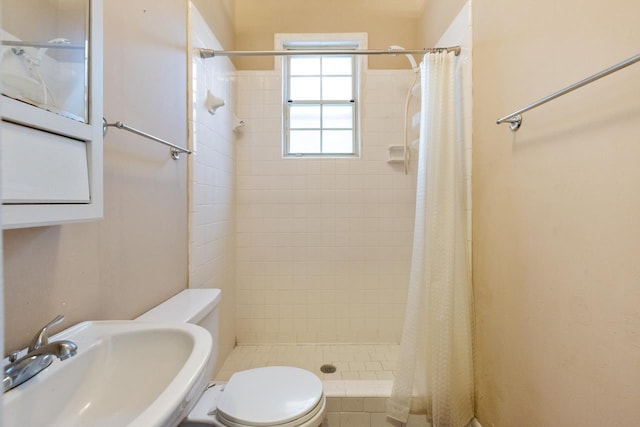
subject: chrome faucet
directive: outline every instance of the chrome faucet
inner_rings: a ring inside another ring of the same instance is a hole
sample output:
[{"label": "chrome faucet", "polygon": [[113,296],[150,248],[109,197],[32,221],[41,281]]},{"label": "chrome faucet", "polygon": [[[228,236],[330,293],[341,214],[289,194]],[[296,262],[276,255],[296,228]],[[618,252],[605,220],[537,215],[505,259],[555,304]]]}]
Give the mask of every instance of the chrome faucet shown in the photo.
[{"label": "chrome faucet", "polygon": [[9,363],[4,368],[3,388],[5,392],[23,383],[36,375],[49,366],[53,361],[53,355],[61,360],[65,360],[73,356],[77,353],[77,345],[71,341],[65,340],[56,341],[49,343],[48,340],[49,336],[48,331],[49,328],[58,324],[63,321],[64,316],[59,315],[42,328],[31,341],[26,354],[22,357],[18,359],[18,352],[12,352],[9,356]]}]

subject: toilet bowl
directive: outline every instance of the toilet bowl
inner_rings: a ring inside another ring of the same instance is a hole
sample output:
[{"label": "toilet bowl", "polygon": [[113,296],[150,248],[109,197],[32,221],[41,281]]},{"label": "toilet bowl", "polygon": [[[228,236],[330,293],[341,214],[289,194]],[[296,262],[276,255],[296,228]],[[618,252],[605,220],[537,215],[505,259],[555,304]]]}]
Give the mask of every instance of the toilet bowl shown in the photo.
[{"label": "toilet bowl", "polygon": [[[275,366],[252,369],[234,373],[227,383],[212,383],[203,393],[180,427],[202,427],[206,426],[227,427],[318,427],[324,418],[326,401],[320,379],[309,371],[293,367]],[[218,305],[221,296],[219,289],[187,289],[137,318],[142,321],[173,321],[199,324],[212,334],[214,344],[209,370],[211,375],[217,361],[218,353]]]},{"label": "toilet bowl", "polygon": [[325,401],[320,380],[312,373],[302,369],[287,367],[264,367],[235,373],[227,383],[216,384],[206,390],[201,399],[183,422],[180,427],[192,427],[212,425],[222,427],[269,426],[288,427],[314,427],[321,424],[325,413]]}]

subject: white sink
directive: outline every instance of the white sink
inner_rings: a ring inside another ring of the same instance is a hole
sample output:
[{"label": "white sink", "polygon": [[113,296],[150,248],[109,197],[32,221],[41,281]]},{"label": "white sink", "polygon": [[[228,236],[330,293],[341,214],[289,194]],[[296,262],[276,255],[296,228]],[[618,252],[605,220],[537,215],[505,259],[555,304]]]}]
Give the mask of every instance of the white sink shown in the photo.
[{"label": "white sink", "polygon": [[58,426],[63,427],[135,427],[176,426],[196,402],[209,379],[209,361],[212,345],[211,335],[204,329],[191,324],[124,321],[98,321],[81,323],[50,338],[50,342],[62,339],[74,341],[78,347],[77,355],[63,361],[55,359],[52,365],[28,381],[4,394],[4,427]]}]

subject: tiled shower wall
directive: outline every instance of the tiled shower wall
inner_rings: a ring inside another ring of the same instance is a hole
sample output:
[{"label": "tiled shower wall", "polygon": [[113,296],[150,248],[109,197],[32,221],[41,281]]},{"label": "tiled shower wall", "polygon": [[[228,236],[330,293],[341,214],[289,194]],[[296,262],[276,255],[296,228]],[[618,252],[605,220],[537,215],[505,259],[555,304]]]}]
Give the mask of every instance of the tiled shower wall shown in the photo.
[{"label": "tiled shower wall", "polygon": [[[191,122],[195,154],[191,159],[190,287],[220,287],[224,294],[221,310],[221,362],[235,344],[347,342],[397,343],[400,337],[408,281],[415,204],[416,146],[409,175],[405,176],[402,165],[387,163],[389,145],[403,145],[404,101],[413,76],[411,71],[370,70],[364,73],[362,96],[362,154],[358,159],[283,159],[281,145],[281,78],[277,71],[236,71],[225,57],[204,61],[195,57],[192,64],[193,82],[193,116]],[[442,45],[459,44],[464,47],[459,63],[463,78],[463,134],[466,192],[470,192],[471,63],[468,13],[461,14],[442,40]],[[192,15],[192,46],[221,47],[197,13]],[[214,116],[206,112],[204,101],[207,89],[227,102]],[[232,130],[235,122],[234,111],[246,124],[235,134]],[[418,96],[413,99],[410,118],[418,108],[420,100]],[[469,219],[471,201],[467,197]]]},{"label": "tiled shower wall", "polygon": [[[191,144],[194,154],[189,156],[190,166],[189,170],[190,192],[189,208],[190,222],[189,245],[189,288],[218,288],[222,290],[222,299],[220,309],[220,362],[224,361],[235,345],[235,292],[236,288],[235,251],[235,167],[236,163],[235,136],[232,130],[233,114],[235,107],[235,69],[227,58],[219,58],[203,60],[194,54],[191,65],[191,88],[192,116],[190,122]],[[193,48],[203,47],[221,49],[220,45],[195,7],[191,6],[190,13],[191,43]],[[225,100],[225,106],[218,109],[215,115],[211,115],[204,106],[208,90],[216,96]]]},{"label": "tiled shower wall", "polygon": [[[405,175],[401,164],[387,164],[389,145],[403,145],[404,107],[406,92],[413,78],[412,71],[375,71],[365,72],[362,95],[362,143],[361,158],[303,159],[282,157],[281,134],[281,78],[277,71],[238,71],[238,116],[247,123],[238,134],[237,187],[237,337],[239,343],[353,342],[399,342],[403,322],[411,252],[415,199],[416,163],[412,163],[409,175]],[[414,98],[414,105],[419,105],[419,98]]]}]

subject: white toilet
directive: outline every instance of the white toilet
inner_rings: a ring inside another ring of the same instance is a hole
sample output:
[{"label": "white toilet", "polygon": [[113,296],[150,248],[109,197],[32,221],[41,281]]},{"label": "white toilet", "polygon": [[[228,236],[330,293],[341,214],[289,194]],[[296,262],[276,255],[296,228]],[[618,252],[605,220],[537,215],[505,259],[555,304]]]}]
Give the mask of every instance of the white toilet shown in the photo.
[{"label": "white toilet", "polygon": [[[193,408],[180,427],[202,427],[206,426],[229,427],[318,427],[324,418],[326,401],[320,379],[311,372],[300,368],[278,366],[252,369],[235,373],[227,383],[210,384]],[[213,338],[213,347],[208,373],[210,377],[218,358],[218,306],[221,296],[220,289],[187,289],[140,316],[135,320],[150,321],[168,321],[192,323],[200,325],[209,331]]]}]

